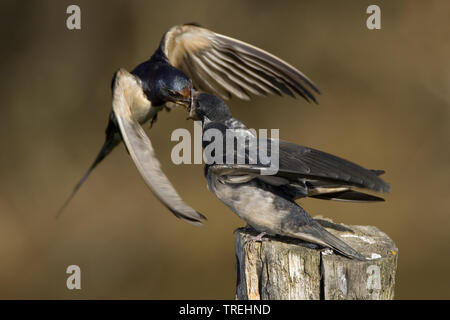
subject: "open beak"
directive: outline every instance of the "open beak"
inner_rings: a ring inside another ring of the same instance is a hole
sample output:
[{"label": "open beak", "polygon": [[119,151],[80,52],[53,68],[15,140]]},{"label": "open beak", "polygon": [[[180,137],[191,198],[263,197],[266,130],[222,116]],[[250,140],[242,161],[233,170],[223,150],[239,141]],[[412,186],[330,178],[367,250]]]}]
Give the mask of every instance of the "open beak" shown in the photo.
[{"label": "open beak", "polygon": [[189,110],[189,118],[188,116],[187,120],[200,120],[200,119],[196,113],[194,100],[196,96],[197,95],[195,90],[192,87],[191,92],[190,103],[187,109],[188,112]]},{"label": "open beak", "polygon": [[191,88],[190,91],[190,99],[188,109],[189,113],[194,105],[194,97],[196,94],[196,92],[194,88]]},{"label": "open beak", "polygon": [[175,103],[183,106],[187,109],[189,110],[192,102],[192,95],[193,89],[191,88],[187,88],[185,89],[177,92],[180,94],[181,98],[176,101]]}]

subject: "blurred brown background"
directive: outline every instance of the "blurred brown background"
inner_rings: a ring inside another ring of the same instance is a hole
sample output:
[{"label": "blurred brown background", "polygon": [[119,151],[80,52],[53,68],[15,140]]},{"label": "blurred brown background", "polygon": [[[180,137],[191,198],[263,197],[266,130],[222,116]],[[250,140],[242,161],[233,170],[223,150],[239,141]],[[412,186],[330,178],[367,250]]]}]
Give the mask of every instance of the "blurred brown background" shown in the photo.
[{"label": "blurred brown background", "polygon": [[[174,24],[196,21],[213,30],[257,45],[283,58],[307,74],[322,90],[319,106],[309,105],[301,99],[271,97],[247,103],[233,100],[229,103],[235,116],[254,128],[280,128],[280,136],[284,139],[333,153],[370,168],[387,170],[385,178],[392,186],[392,192],[382,204],[350,204],[309,199],[301,202],[312,215],[323,215],[348,224],[375,225],[388,234],[399,246],[399,264],[395,298],[450,298],[450,211],[450,29],[448,25],[449,1],[314,1],[173,1],[2,1],[1,36],[2,40],[0,90],[2,101],[0,108],[2,140],[0,162],[0,298],[148,298],[203,299],[234,298],[235,278],[233,229],[245,225],[206,189],[202,166],[175,166],[170,161],[170,133],[178,127],[193,128],[182,109],[160,114],[159,120],[150,134],[165,171],[185,200],[209,218],[205,226],[197,228],[178,220],[159,203],[145,185],[123,147],[119,147],[91,176],[60,220],[55,220],[55,213],[98,152],[104,138],[104,131],[111,102],[109,85],[113,72],[121,66],[130,70],[152,54],[164,32]],[[366,7],[371,4],[380,4],[382,13],[382,30],[372,32],[366,28]],[[82,271],[82,291],[66,290],[66,266],[78,264]],[[66,29],[67,5],[79,4],[82,12],[82,31],[70,31]]]}]

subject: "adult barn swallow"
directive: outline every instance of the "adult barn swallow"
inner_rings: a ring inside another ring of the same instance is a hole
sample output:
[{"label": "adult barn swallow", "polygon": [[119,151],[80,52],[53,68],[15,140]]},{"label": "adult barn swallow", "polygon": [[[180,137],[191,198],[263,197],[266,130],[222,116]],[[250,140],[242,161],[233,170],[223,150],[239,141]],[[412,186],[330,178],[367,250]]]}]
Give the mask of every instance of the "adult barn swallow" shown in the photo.
[{"label": "adult barn swallow", "polygon": [[[296,238],[330,248],[347,257],[364,261],[363,256],[344,242],[327,231],[302,208],[294,200],[305,197],[313,197],[322,199],[352,201],[383,201],[378,197],[354,190],[355,187],[374,191],[389,192],[390,186],[377,176],[384,171],[368,170],[356,164],[327,153],[284,141],[279,140],[279,168],[277,174],[265,175],[268,165],[263,165],[259,160],[253,164],[235,164],[226,163],[227,156],[232,152],[230,159],[236,159],[236,145],[227,148],[227,139],[223,139],[223,164],[214,163],[205,165],[205,173],[208,189],[250,226],[260,232],[259,240],[263,234],[286,236]],[[190,111],[191,117],[202,121],[203,129],[203,143],[205,148],[212,142],[205,138],[205,132],[211,129],[215,129],[222,133],[222,137],[226,137],[227,131],[233,131],[235,136],[254,136],[253,132],[247,129],[244,124],[232,116],[226,104],[217,97],[203,93],[196,95]],[[271,139],[266,139],[270,151]],[[250,158],[247,144],[246,159]]]},{"label": "adult barn swallow", "polygon": [[[212,93],[226,99],[235,96],[240,99],[249,100],[251,95],[286,94],[293,97],[298,95],[309,101],[317,102],[312,92],[319,93],[317,87],[301,72],[286,62],[263,50],[246,43],[214,32],[204,28],[197,24],[192,23],[171,27],[163,36],[158,47],[149,60],[140,64],[131,72],[136,78],[137,83],[142,89],[144,94],[134,101],[130,108],[132,116],[140,125],[150,120],[154,124],[159,110],[177,104],[186,106],[189,102],[192,88]],[[122,140],[115,113],[111,111],[106,131],[106,139],[100,151],[92,164],[75,187],[72,193],[58,212],[59,216],[92,171]],[[114,73],[111,87],[113,88],[116,77]]]},{"label": "adult barn swallow", "polygon": [[142,99],[144,95],[142,88],[139,84],[139,78],[129,73],[126,70],[122,69],[117,72],[113,90],[113,111],[119,128],[127,149],[143,179],[153,192],[158,199],[177,217],[195,225],[201,225],[205,217],[190,207],[183,201],[161,169],[160,164],[154,153],[153,147],[148,137],[139,122],[133,117],[131,109],[134,100]]}]

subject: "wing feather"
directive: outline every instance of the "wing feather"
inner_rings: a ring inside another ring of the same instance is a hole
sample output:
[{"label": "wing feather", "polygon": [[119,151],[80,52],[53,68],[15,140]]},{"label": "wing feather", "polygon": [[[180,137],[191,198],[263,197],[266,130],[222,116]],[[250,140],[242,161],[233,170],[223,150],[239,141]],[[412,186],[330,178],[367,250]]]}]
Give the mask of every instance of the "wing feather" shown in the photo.
[{"label": "wing feather", "polygon": [[[182,70],[192,77],[194,83],[197,88],[206,89],[213,93],[222,92],[221,97],[226,99],[232,95],[245,100],[251,99],[249,94],[257,95],[266,94],[285,94],[293,96],[298,95],[309,101],[316,101],[314,93],[320,93],[315,84],[296,68],[268,52],[247,43],[214,32],[196,25],[187,24],[172,27],[164,36],[161,43],[162,50],[172,65]],[[197,72],[199,76],[193,77]],[[205,79],[203,75],[209,75]],[[211,76],[215,81],[211,82]]]},{"label": "wing feather", "polygon": [[216,68],[207,62],[201,54],[196,54],[192,56],[192,60],[198,65],[206,72],[212,77],[227,91],[231,93],[239,98],[243,100],[249,100],[250,98],[244,89],[240,87],[236,82],[231,80],[228,74],[224,73],[220,69]]},{"label": "wing feather", "polygon": [[267,94],[276,94],[281,95],[280,90],[266,79],[260,76],[250,68],[244,69],[242,67],[236,60],[235,58],[226,55],[215,49],[210,52],[206,52],[206,55],[217,63],[222,65],[235,72],[240,74],[243,78],[252,83],[252,85],[258,88],[260,93]]},{"label": "wing feather", "polygon": [[260,89],[258,85],[254,83],[250,77],[246,78],[242,73],[240,73],[238,69],[234,69],[219,59],[215,59],[215,56],[207,52],[203,56],[203,60],[209,65],[214,68],[218,70],[223,74],[227,75],[230,80],[234,82],[246,91],[248,91],[255,95],[261,95],[261,92],[257,89]]},{"label": "wing feather", "polygon": [[[279,169],[275,176],[287,178],[292,183],[302,183],[310,181],[309,188],[313,191],[320,193],[345,191],[349,188],[336,189],[342,187],[355,187],[368,189],[380,192],[390,192],[390,186],[377,176],[376,172],[364,168],[354,163],[327,153],[280,140],[279,143]],[[234,165],[225,164],[227,165],[214,165],[211,169],[218,175],[243,175],[248,174],[255,175],[263,175],[264,170],[268,170],[269,165],[253,164]],[[317,187],[322,187],[322,192],[318,192]],[[323,185],[324,182],[330,184],[329,186]]]},{"label": "wing feather", "polygon": [[380,178],[371,170],[366,169],[354,163],[327,153],[280,140],[279,149],[280,147],[280,171],[295,172],[303,176],[305,175],[311,178],[323,179],[331,179],[344,185],[349,185],[373,190],[381,192],[390,192],[390,186]]},{"label": "wing feather", "polygon": [[138,122],[132,117],[130,109],[133,99],[143,94],[141,87],[138,85],[133,75],[129,74],[126,70],[122,69],[117,72],[113,96],[113,110],[120,128],[123,139],[130,154],[143,179],[158,199],[177,217],[195,225],[201,225],[205,217],[190,207],[183,201],[161,169],[160,163],[156,157],[150,140]]},{"label": "wing feather", "polygon": [[[206,72],[200,67],[196,68],[194,63],[191,57],[186,57],[186,64],[188,72],[188,76],[196,83],[198,83],[198,88],[204,91],[213,93],[221,98],[226,100],[230,98],[231,94],[228,92],[220,85]],[[186,73],[186,69],[184,69]]]},{"label": "wing feather", "polygon": [[235,67],[241,69],[249,75],[254,77],[259,83],[259,85],[265,86],[275,94],[281,95],[281,89],[279,88],[281,84],[272,76],[267,74],[262,71],[256,66],[247,63],[240,57],[231,51],[222,49],[223,50],[214,48],[213,51],[222,60],[230,61],[234,62]]},{"label": "wing feather", "polygon": [[295,98],[294,94],[289,87],[289,84],[285,80],[280,78],[280,77],[275,71],[268,68],[261,67],[261,65],[252,61],[251,59],[246,59],[242,56],[238,56],[233,52],[228,50],[224,50],[224,52],[227,51],[229,55],[235,55],[237,59],[241,61],[243,66],[244,64],[248,69],[256,71],[259,75],[263,77],[267,80],[271,82],[271,84],[275,86],[285,94]]}]

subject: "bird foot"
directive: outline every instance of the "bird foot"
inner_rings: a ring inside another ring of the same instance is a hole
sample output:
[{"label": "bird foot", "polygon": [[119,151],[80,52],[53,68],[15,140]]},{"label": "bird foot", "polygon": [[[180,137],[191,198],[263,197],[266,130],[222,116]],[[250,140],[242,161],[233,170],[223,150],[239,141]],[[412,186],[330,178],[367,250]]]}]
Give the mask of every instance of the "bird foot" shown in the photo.
[{"label": "bird foot", "polygon": [[157,115],[158,117],[158,113],[157,113],[151,118],[150,123],[150,130],[153,126],[155,122],[156,124],[156,122],[158,118]]},{"label": "bird foot", "polygon": [[329,255],[333,254],[333,250],[329,248],[325,248],[321,250],[321,254],[324,255]]},{"label": "bird foot", "polygon": [[168,112],[169,112],[173,109],[177,107],[177,104],[176,104],[172,102],[166,102],[163,106],[164,110]]},{"label": "bird foot", "polygon": [[247,236],[249,237],[245,240],[244,245],[246,245],[249,241],[250,243],[250,250],[253,250],[254,243],[257,242],[267,241],[270,239],[266,238],[263,238],[263,237],[268,234],[266,232],[262,232],[255,236]]}]

